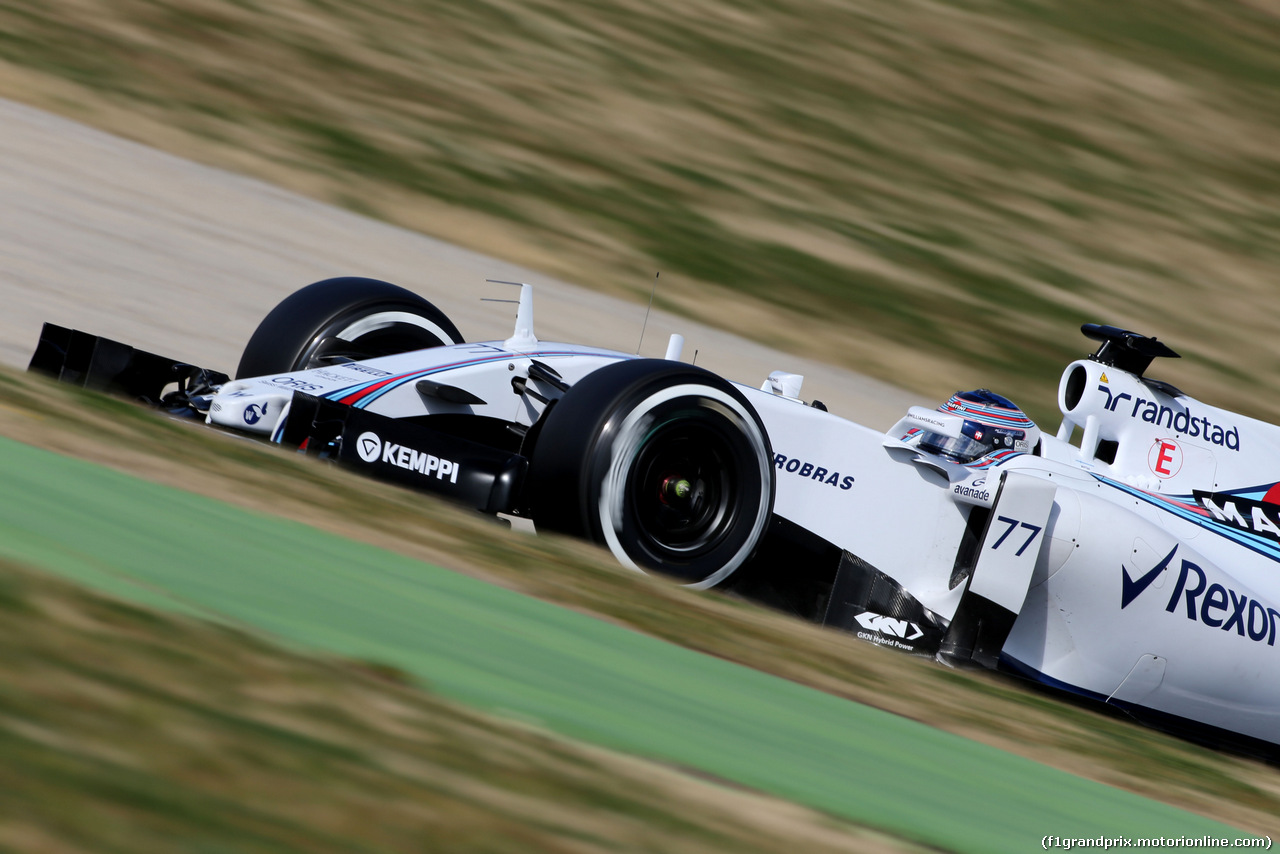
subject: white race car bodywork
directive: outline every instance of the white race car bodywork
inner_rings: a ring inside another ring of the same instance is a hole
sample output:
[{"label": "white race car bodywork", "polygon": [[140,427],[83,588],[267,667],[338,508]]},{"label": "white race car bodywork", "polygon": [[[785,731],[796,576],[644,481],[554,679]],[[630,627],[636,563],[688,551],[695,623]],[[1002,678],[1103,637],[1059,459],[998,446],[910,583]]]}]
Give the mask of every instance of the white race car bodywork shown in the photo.
[{"label": "white race car bodywork", "polygon": [[[393,418],[445,413],[477,415],[532,427],[546,406],[532,397],[512,395],[511,378],[528,378],[530,364],[536,360],[557,369],[569,384],[607,364],[633,356],[566,344],[537,344],[520,353],[506,348],[502,341],[463,344],[292,373],[232,381],[221,388],[210,410],[209,423],[272,437],[283,426],[294,391],[326,398]],[[417,381],[437,379],[467,390],[485,402],[478,404],[455,403],[439,399],[425,400],[416,388]]]},{"label": "white race car bodywork", "polygon": [[[1063,426],[1033,453],[1004,450],[962,466],[922,451],[917,445],[921,413],[909,414],[884,434],[799,401],[799,378],[779,373],[756,387],[701,391],[702,403],[750,429],[749,409],[757,413],[771,459],[761,462],[772,497],[769,533],[738,550],[756,556],[738,574],[780,583],[814,573],[805,561],[830,561],[819,573],[823,602],[807,615],[876,643],[1006,670],[1125,709],[1157,723],[1270,750],[1280,737],[1280,428],[1210,406],[1141,375],[1152,358],[1125,348],[1167,356],[1153,340],[1101,326],[1103,346],[1094,357],[1068,365],[1058,391]],[[342,409],[409,423],[487,423],[504,425],[534,447],[533,474],[504,462],[489,469],[477,506],[519,513],[530,504],[510,497],[536,486],[538,429],[551,429],[548,412],[587,378],[637,357],[613,351],[536,340],[527,285],[515,333],[509,340],[452,345],[225,382],[206,400],[209,423],[282,441],[298,424],[297,407]],[[432,440],[391,440],[379,420],[329,442],[355,444],[343,461],[401,470],[411,485],[444,490],[471,475],[464,451],[439,450]],[[594,536],[631,567],[639,561],[617,539],[627,535],[607,505],[626,493],[623,486],[601,495]],[[687,392],[675,385],[644,397],[636,416],[609,422],[606,431],[648,430],[641,418]],[[733,581],[742,562],[688,581],[700,588]],[[615,457],[601,463],[606,481],[630,463]],[[667,357],[679,359],[674,340]]]}]

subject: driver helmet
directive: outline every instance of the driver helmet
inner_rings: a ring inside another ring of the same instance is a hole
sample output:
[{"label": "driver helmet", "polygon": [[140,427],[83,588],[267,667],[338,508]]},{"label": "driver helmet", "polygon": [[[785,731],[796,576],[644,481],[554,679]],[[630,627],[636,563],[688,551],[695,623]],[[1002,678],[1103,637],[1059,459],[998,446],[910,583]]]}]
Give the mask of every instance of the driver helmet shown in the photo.
[{"label": "driver helmet", "polygon": [[965,464],[1002,450],[1029,453],[1035,450],[1040,440],[1040,429],[1010,400],[987,389],[958,392],[936,410],[942,417],[923,411],[918,419],[921,429],[919,448],[960,464]]}]

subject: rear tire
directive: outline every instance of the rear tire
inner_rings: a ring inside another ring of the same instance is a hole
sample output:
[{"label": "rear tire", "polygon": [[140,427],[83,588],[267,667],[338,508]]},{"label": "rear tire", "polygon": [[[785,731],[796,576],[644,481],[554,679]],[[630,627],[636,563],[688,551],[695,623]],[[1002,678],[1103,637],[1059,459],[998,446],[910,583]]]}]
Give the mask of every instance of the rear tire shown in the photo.
[{"label": "rear tire", "polygon": [[606,366],[576,383],[547,413],[532,454],[529,476],[531,512],[536,526],[584,537],[607,546],[624,566],[667,574],[695,588],[712,587],[724,581],[750,558],[769,526],[774,492],[772,453],[764,426],[746,398],[728,382],[707,371],[679,363],[657,360],[634,360]]},{"label": "rear tire", "polygon": [[383,281],[357,277],[341,277],[320,281],[298,290],[280,303],[264,318],[246,346],[236,372],[236,379],[304,370],[346,360],[355,361],[463,342],[463,337],[446,315],[425,299],[405,289]]}]

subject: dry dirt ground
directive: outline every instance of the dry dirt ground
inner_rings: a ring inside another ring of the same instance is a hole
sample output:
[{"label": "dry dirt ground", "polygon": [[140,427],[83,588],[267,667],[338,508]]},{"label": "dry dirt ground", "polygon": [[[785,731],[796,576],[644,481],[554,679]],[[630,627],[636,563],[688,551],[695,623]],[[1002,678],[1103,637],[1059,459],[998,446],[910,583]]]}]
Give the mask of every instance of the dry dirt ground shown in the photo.
[{"label": "dry dirt ground", "polygon": [[[489,278],[532,282],[537,288],[535,329],[542,339],[574,341],[632,351],[640,341],[646,306],[607,297],[428,237],[334,208],[250,179],[198,165],[13,102],[0,100],[0,295],[0,361],[24,367],[45,320],[105,335],[156,352],[230,372],[258,321],[283,297],[309,282],[336,275],[361,275],[390,280],[426,296],[449,314],[470,341],[507,337],[513,318],[512,306],[481,302],[481,297],[512,298],[514,289],[484,282]],[[685,358],[744,383],[758,384],[775,368],[805,374],[804,397],[820,398],[836,413],[885,430],[911,404],[928,402],[878,381],[780,352],[654,309],[644,333],[642,353],[660,358],[672,331],[685,335]]]}]

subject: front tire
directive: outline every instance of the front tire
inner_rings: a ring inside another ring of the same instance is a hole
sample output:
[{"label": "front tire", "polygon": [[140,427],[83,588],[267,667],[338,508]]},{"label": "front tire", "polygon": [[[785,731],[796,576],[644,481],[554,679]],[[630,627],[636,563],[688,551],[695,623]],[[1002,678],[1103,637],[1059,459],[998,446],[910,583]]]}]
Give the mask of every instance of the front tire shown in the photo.
[{"label": "front tire", "polygon": [[607,546],[624,566],[667,574],[695,588],[712,587],[724,581],[749,559],[769,526],[774,492],[772,453],[764,426],[746,398],[728,382],[702,369],[656,359],[620,362],[594,372],[575,385],[547,413],[533,452],[529,477],[532,513],[535,525],[583,537]]},{"label": "front tire", "polygon": [[320,281],[300,289],[278,304],[262,321],[246,346],[236,372],[236,379],[311,369],[343,361],[355,361],[463,342],[462,335],[444,313],[427,300],[410,291],[384,281],[357,277],[340,277]]}]

